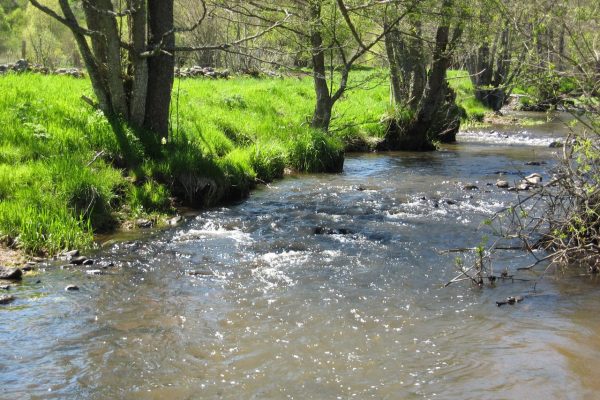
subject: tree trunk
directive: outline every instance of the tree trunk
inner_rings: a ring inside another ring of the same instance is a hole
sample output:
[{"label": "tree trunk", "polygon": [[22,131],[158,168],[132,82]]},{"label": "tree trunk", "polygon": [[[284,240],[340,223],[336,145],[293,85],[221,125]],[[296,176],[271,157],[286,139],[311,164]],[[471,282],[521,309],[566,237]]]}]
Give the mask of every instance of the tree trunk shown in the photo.
[{"label": "tree trunk", "polygon": [[[394,36],[391,31],[388,31],[385,36],[384,41],[387,56],[390,72],[390,77],[391,93],[394,104],[398,104],[402,99],[401,82],[401,78],[399,69],[399,65],[397,63],[395,52],[395,40]],[[384,30],[387,32],[388,28],[387,24],[384,24]]]},{"label": "tree trunk", "polygon": [[174,72],[175,62],[172,50],[175,46],[175,37],[173,31],[174,22],[173,7],[173,0],[148,0],[148,22],[149,42],[150,48],[157,47],[162,41],[162,48],[169,49],[169,53],[163,50],[159,54],[149,58],[148,63],[148,81],[144,123],[144,127],[155,134],[155,139],[167,138],[169,131],[169,110],[171,98],[171,92],[174,80]]},{"label": "tree trunk", "polygon": [[325,52],[323,46],[323,41],[321,31],[321,10],[320,5],[316,4],[311,6],[312,27],[310,36],[314,86],[316,95],[316,104],[311,123],[311,127],[327,131],[330,125],[332,109],[333,104],[326,78]]},{"label": "tree trunk", "polygon": [[129,8],[137,10],[130,18],[130,31],[131,41],[133,44],[134,52],[130,53],[130,64],[133,70],[132,73],[133,77],[129,96],[130,100],[130,117],[133,124],[138,127],[143,127],[146,108],[146,100],[148,85],[148,64],[147,59],[140,56],[141,53],[146,50],[146,30],[147,26],[146,21],[147,16],[145,7],[143,5],[143,0],[129,0]]}]

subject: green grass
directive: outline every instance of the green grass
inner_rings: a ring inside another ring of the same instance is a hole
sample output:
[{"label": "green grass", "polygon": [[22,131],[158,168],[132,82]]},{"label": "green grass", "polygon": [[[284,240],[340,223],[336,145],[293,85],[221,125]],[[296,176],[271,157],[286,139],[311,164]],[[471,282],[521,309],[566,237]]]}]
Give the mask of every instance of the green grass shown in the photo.
[{"label": "green grass", "polygon": [[[151,160],[134,132],[118,122],[112,124],[80,99],[81,95],[93,97],[89,82],[67,77],[11,74],[0,77],[0,216],[0,240],[30,253],[53,254],[68,248],[85,248],[92,245],[94,232],[109,231],[128,218],[173,212],[170,198],[175,195],[184,202],[196,206],[209,206],[224,200],[244,198],[257,182],[268,182],[283,176],[285,167],[299,171],[315,172],[332,170],[343,160],[343,138],[352,135],[382,135],[378,120],[386,106],[386,86],[353,91],[338,103],[332,126],[332,136],[310,129],[309,122],[313,108],[314,96],[311,78],[259,79],[241,77],[228,80],[186,79],[175,81],[171,122],[172,134],[168,142],[153,150],[159,157]],[[357,78],[364,81],[372,72],[356,72]],[[114,128],[121,133],[117,138]]]},{"label": "green grass", "polygon": [[[320,172],[340,169],[345,143],[358,142],[372,143],[384,135],[384,126],[380,120],[390,109],[387,75],[380,70],[353,71],[349,87],[355,87],[336,103],[329,135],[309,128],[315,97],[310,76],[261,79],[240,76],[229,80],[183,79],[175,81],[171,115],[172,133],[166,142],[152,146],[142,143],[134,131],[118,121],[110,121],[81,100],[81,95],[93,96],[89,81],[57,76],[27,75],[0,75],[0,222],[0,240],[31,253],[54,254],[67,248],[85,248],[92,245],[94,232],[109,231],[128,219],[146,215],[159,216],[173,211],[172,196],[192,206],[211,206],[223,201],[243,198],[258,182],[268,182],[283,176],[285,168],[303,172]],[[470,102],[472,87],[467,77],[450,81],[470,116],[479,112],[478,104]]]},{"label": "green grass", "polygon": [[457,97],[457,103],[464,108],[467,122],[482,122],[486,113],[491,110],[486,107],[478,100],[474,97],[474,87],[467,71],[461,70],[448,70],[448,81],[450,86],[456,91]]}]

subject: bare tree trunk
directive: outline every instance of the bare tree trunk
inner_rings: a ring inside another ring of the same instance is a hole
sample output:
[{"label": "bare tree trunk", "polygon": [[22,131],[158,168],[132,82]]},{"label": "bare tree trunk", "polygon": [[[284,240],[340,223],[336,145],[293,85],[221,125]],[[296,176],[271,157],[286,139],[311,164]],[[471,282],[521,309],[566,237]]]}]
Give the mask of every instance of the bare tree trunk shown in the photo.
[{"label": "bare tree trunk", "polygon": [[148,27],[150,48],[157,46],[162,42],[162,49],[169,49],[170,53],[163,51],[148,60],[148,81],[144,127],[154,133],[157,138],[168,138],[169,126],[169,111],[171,96],[171,92],[174,80],[174,71],[175,63],[172,50],[175,46],[175,37],[173,31],[174,22],[173,7],[173,0],[148,0]]},{"label": "bare tree trunk", "polygon": [[[397,61],[394,47],[395,43],[395,39],[391,30],[385,36],[384,42],[389,66],[390,72],[390,79],[392,99],[396,105],[401,101],[402,97],[401,84],[401,78],[399,68]],[[387,22],[384,26],[384,30],[388,30]]]},{"label": "bare tree trunk", "polygon": [[130,53],[130,62],[133,69],[133,81],[130,96],[130,117],[132,122],[135,126],[140,127],[144,125],[144,121],[146,108],[146,99],[148,84],[148,64],[147,59],[140,56],[141,53],[146,50],[146,30],[147,26],[146,21],[147,16],[143,1],[145,0],[129,0],[129,8],[137,11],[130,17],[131,36],[134,52]]}]

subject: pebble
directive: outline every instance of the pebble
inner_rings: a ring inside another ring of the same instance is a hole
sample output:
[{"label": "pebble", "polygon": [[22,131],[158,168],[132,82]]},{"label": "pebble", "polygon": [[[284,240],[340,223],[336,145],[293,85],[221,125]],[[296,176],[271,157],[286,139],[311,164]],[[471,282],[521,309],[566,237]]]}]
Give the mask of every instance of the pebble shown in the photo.
[{"label": "pebble", "polygon": [[463,190],[477,190],[479,189],[477,185],[472,184],[468,184],[463,186]]},{"label": "pebble", "polygon": [[69,285],[65,287],[65,291],[78,291],[79,289],[79,287],[75,285]]},{"label": "pebble", "polygon": [[86,274],[89,275],[102,275],[103,273],[103,271],[99,269],[93,269],[95,270],[90,270],[86,271]]},{"label": "pebble", "polygon": [[509,185],[508,181],[504,180],[499,180],[496,182],[496,186],[499,188],[508,188],[509,186]]}]

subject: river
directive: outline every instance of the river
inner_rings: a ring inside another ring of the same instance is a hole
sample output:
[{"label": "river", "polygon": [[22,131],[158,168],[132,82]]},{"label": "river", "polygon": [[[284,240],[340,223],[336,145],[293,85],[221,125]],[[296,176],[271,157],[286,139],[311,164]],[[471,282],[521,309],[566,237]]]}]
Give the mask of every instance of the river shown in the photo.
[{"label": "river", "polygon": [[[140,240],[118,241],[95,254],[97,265],[115,264],[99,276],[86,275],[85,269],[65,270],[50,262],[45,273],[28,277],[11,291],[19,300],[0,309],[0,398],[5,399],[427,399],[512,399],[517,398],[598,399],[600,360],[599,280],[574,275],[552,274],[538,281],[535,295],[514,306],[497,307],[495,301],[510,295],[532,293],[532,282],[500,283],[496,288],[476,289],[465,283],[441,287],[456,274],[453,255],[439,255],[440,250],[477,245],[484,233],[478,225],[516,196],[494,186],[501,170],[508,181],[520,179],[518,173],[542,172],[553,164],[554,152],[547,144],[564,135],[564,125],[556,121],[527,128],[497,127],[461,133],[458,142],[434,153],[349,154],[342,174],[294,175],[255,191],[248,200],[237,205],[204,211],[175,228],[156,232]],[[509,250],[498,256],[496,267],[513,269],[528,262],[527,255]],[[65,292],[66,284],[78,284],[79,292]],[[463,191],[466,183],[478,185],[479,190]],[[519,277],[534,279],[537,275],[520,272]],[[525,165],[529,161],[547,162],[541,166]]]}]

